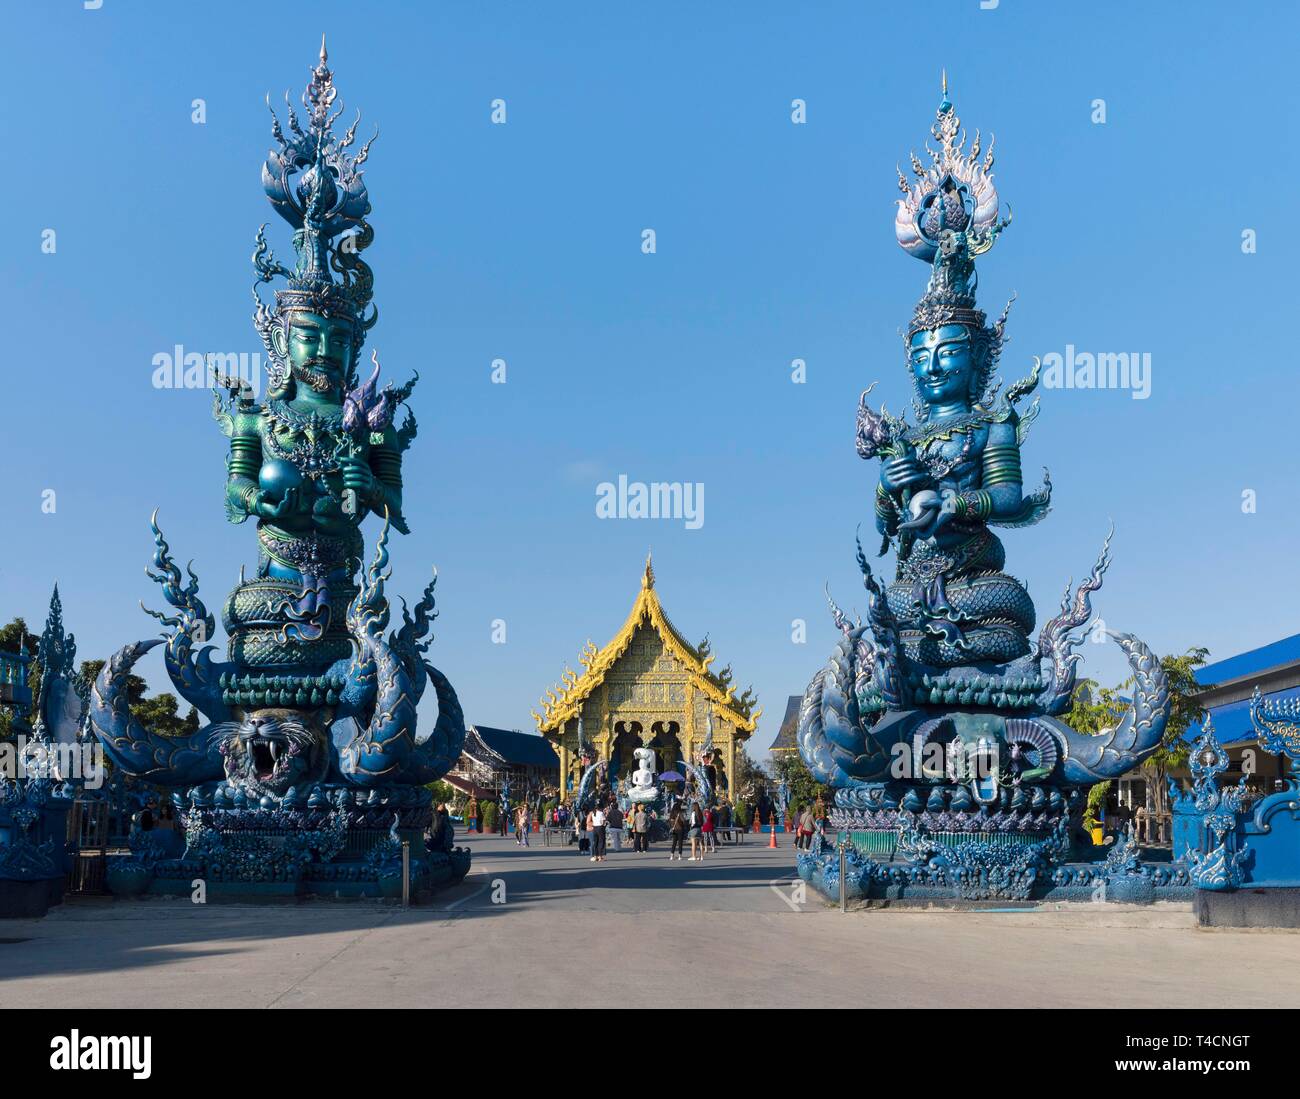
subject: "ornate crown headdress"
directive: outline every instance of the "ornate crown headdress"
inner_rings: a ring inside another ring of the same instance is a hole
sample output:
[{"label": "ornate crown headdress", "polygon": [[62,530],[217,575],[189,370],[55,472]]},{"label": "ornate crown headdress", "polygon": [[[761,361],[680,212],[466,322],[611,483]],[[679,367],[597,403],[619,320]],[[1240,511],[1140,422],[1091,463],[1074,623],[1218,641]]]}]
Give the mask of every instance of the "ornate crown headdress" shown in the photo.
[{"label": "ornate crown headdress", "polygon": [[[373,274],[359,254],[373,242],[373,230],[365,219],[371,208],[361,170],[378,130],[353,157],[346,152],[354,143],[361,112],[340,139],[333,134],[333,125],[343,112],[342,104],[332,113],[336,93],[323,35],[319,59],[301,99],[308,116],[305,131],[286,93],[288,135],[267,99],[273,120],[272,134],[279,147],[271,149],[261,170],[262,183],[273,209],[294,228],[293,242],[297,260],[292,270],[276,262],[265,238],[265,223],[258,231],[253,261],[257,277],[252,290],[257,306],[253,321],[274,356],[269,334],[279,315],[290,309],[307,309],[325,315],[353,319],[362,335],[377,322],[377,310],[372,308]],[[278,276],[285,278],[287,287],[277,290],[274,309],[262,301],[257,288]]]},{"label": "ornate crown headdress", "polygon": [[966,135],[949,99],[945,73],[942,98],[930,133],[939,144],[938,151],[926,146],[932,162],[926,167],[914,153],[909,157],[916,181],[910,185],[900,168],[897,178],[904,197],[898,200],[894,231],[902,249],[932,266],[926,292],[917,303],[908,333],[952,323],[984,328],[985,314],[976,307],[975,294],[977,282],[973,258],[989,250],[1011,218],[999,218],[999,199],[992,180],[993,137],[981,161],[981,141],[978,129],[968,151],[965,147]]},{"label": "ornate crown headdress", "polygon": [[973,258],[988,251],[1011,219],[999,217],[999,198],[992,179],[993,135],[982,158],[979,130],[967,149],[966,134],[949,98],[945,72],[942,82],[942,97],[930,133],[940,146],[937,151],[926,145],[932,164],[925,166],[914,152],[909,156],[916,182],[910,183],[899,168],[897,181],[904,196],[896,202],[895,233],[900,246],[909,254],[931,265],[927,288],[915,308],[905,337],[948,324],[960,324],[970,329],[980,367],[973,381],[973,399],[990,398],[989,388],[1002,346],[1011,301],[993,325],[986,324],[986,314],[976,306],[977,277]]}]

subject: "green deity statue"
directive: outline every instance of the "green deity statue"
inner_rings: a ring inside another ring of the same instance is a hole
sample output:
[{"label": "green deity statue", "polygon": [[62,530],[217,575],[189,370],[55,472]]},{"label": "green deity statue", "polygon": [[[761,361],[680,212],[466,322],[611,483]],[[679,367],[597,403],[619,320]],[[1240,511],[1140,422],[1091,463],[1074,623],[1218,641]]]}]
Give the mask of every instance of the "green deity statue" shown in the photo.
[{"label": "green deity statue", "polygon": [[[276,263],[260,230],[253,259],[257,273],[255,324],[269,354],[270,376],[265,403],[256,404],[248,387],[222,378],[213,411],[229,442],[226,512],[233,523],[256,518],[259,547],[257,577],[234,590],[223,609],[232,660],[253,666],[325,668],[351,652],[342,612],[357,592],[355,578],[362,556],[361,522],[372,513],[407,533],[402,510],[402,455],[417,431],[411,414],[396,428],[392,417],[415,384],[379,389],[377,357],[370,380],[358,387],[358,360],[367,333],[378,318],[371,305],[374,277],[359,255],[373,241],[369,202],[361,171],[371,143],[349,156],[356,126],[337,140],[332,131],[333,80],[324,46],[304,100],[311,114],[304,129],[291,108],[287,136],[276,121],[272,132],[279,146],[269,153],[261,176],[272,206],[293,227],[297,264],[291,270]],[[288,281],[271,306],[262,301],[257,286],[278,276]]]}]

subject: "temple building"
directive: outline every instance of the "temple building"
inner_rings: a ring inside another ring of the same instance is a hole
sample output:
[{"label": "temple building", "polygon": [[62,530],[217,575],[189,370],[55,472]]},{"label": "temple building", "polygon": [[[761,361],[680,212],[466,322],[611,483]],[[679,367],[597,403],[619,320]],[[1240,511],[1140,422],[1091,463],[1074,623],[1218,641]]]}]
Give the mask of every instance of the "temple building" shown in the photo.
[{"label": "temple building", "polygon": [[[1194,700],[1206,710],[1216,737],[1226,754],[1227,766],[1219,781],[1232,786],[1243,780],[1258,797],[1272,792],[1280,781],[1292,774],[1287,756],[1265,750],[1250,715],[1251,699],[1257,689],[1266,703],[1281,704],[1300,697],[1300,635],[1296,635],[1202,666],[1194,675],[1200,688]],[[1160,797],[1148,771],[1136,768],[1118,779],[1106,805],[1108,813],[1122,807],[1131,813],[1143,808],[1157,816],[1153,836],[1167,842],[1170,822],[1166,798]],[[1169,777],[1188,790],[1194,780],[1188,765],[1170,770]],[[1204,721],[1194,721],[1184,734],[1185,743],[1194,744],[1204,731]]]},{"label": "temple building", "polygon": [[700,762],[707,754],[720,795],[727,796],[742,746],[755,731],[761,712],[750,689],[736,696],[730,667],[712,671],[714,659],[707,638],[696,646],[686,641],[664,612],[658,596],[652,564],[647,557],[639,593],[624,624],[611,641],[599,650],[589,641],[580,656],[581,676],[566,667],[563,680],[542,699],[543,714],[533,713],[540,732],[557,748],[565,794],[574,790],[583,770],[583,751],[610,763],[611,777],[629,775],[634,768],[633,750],[644,746],[655,750],[657,772],[678,770],[680,761]]},{"label": "temple building", "polygon": [[[1202,689],[1195,700],[1208,711],[1217,738],[1228,754],[1229,766],[1221,778],[1222,782],[1235,783],[1244,776],[1248,786],[1260,793],[1272,792],[1276,782],[1290,774],[1290,762],[1286,756],[1265,751],[1250,716],[1250,701],[1257,689],[1265,703],[1280,704],[1300,697],[1300,635],[1294,635],[1210,664],[1197,670],[1196,678]],[[1191,743],[1202,733],[1203,722],[1194,722],[1184,737]]]},{"label": "temple building", "polygon": [[479,797],[498,794],[506,783],[514,795],[522,795],[527,791],[551,792],[559,786],[559,761],[549,741],[533,734],[472,724],[467,729],[463,749],[455,766],[444,780],[466,793]]}]

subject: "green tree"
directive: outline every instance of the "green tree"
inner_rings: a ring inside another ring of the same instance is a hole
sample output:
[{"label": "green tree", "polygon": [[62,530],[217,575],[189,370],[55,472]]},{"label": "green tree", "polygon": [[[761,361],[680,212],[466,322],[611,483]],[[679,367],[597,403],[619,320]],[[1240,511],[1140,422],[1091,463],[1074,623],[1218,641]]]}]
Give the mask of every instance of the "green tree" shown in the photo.
[{"label": "green tree", "polygon": [[28,629],[24,618],[18,617],[0,628],[0,650],[17,653],[24,648],[31,654],[35,655],[39,645],[39,636],[32,633]]},{"label": "green tree", "polygon": [[[29,631],[23,618],[19,616],[0,629],[0,650],[13,653],[19,652],[24,648],[34,658],[39,644],[39,637]],[[12,705],[0,705],[0,740],[12,739],[15,714]],[[33,659],[29,667],[28,685],[31,690],[33,699],[38,698],[40,682],[39,667]]]},{"label": "green tree", "polygon": [[[1077,683],[1071,697],[1070,707],[1061,716],[1061,720],[1072,729],[1091,735],[1097,735],[1114,727],[1122,718],[1126,705],[1124,700],[1114,688],[1102,687],[1095,680],[1086,679]],[[1106,799],[1113,785],[1110,780],[1093,785],[1088,792],[1083,821],[1084,827],[1090,830],[1098,826]]]},{"label": "green tree", "polygon": [[729,794],[733,806],[739,804],[745,797],[753,797],[770,785],[771,779],[748,754],[746,748],[742,745],[735,761],[735,773],[730,784]]},{"label": "green tree", "polygon": [[429,784],[425,787],[430,791],[433,797],[433,803],[435,807],[442,804],[446,804],[451,807],[460,795],[458,790],[445,781],[439,780]]},{"label": "green tree", "polygon": [[814,779],[798,752],[783,752],[773,758],[772,770],[778,782],[785,781],[789,794],[788,811],[793,812],[797,808],[812,804],[820,797],[829,804],[831,796],[829,790]]},{"label": "green tree", "polygon": [[[1152,790],[1152,806],[1157,813],[1168,812],[1168,773],[1187,764],[1189,748],[1183,738],[1190,726],[1204,717],[1206,711],[1195,698],[1204,687],[1196,680],[1196,670],[1205,665],[1210,650],[1203,647],[1191,647],[1182,655],[1161,657],[1160,662],[1167,679],[1170,695],[1170,713],[1159,748],[1141,765],[1140,771]],[[1110,730],[1121,720],[1129,705],[1123,693],[1135,687],[1131,677],[1116,689],[1099,687],[1094,680],[1084,680],[1077,685],[1069,709],[1061,716],[1064,723],[1079,731],[1094,734]],[[1089,792],[1084,821],[1086,827],[1095,827],[1112,784],[1109,780],[1095,785]]]},{"label": "green tree", "polygon": [[1191,647],[1183,655],[1162,657],[1160,662],[1169,684],[1171,708],[1160,746],[1142,766],[1142,770],[1154,784],[1154,803],[1158,812],[1168,813],[1168,777],[1171,770],[1186,767],[1189,756],[1189,746],[1183,738],[1191,725],[1205,717],[1206,711],[1196,698],[1205,687],[1196,680],[1196,671],[1206,664],[1209,651],[1206,647]]}]

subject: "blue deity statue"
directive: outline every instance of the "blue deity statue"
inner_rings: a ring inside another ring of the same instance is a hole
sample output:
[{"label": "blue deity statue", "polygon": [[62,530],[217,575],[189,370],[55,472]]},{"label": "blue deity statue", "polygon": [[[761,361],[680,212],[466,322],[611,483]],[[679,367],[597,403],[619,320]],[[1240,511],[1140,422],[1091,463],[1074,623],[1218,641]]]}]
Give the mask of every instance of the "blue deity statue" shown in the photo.
[{"label": "blue deity statue", "polygon": [[[213,412],[229,442],[225,502],[231,522],[257,521],[256,576],[242,578],[221,609],[229,660],[218,664],[209,646],[216,624],[199,597],[196,576],[184,579],[155,520],[154,578],[174,613],[151,612],[165,625],[165,666],[180,695],[210,720],[188,738],[167,738],[143,727],[129,710],[126,683],[133,664],[158,640],[128,645],[107,662],[90,695],[89,723],[120,770],[177,790],[172,800],[188,814],[189,849],[232,873],[234,866],[257,872],[256,835],[294,832],[293,865],[272,872],[329,882],[378,880],[376,867],[317,870],[341,851],[366,846],[354,833],[417,832],[432,822],[427,785],[447,772],[458,757],[466,730],[452,684],[424,658],[434,612],[433,583],[386,639],[391,610],[386,595],[389,529],[404,532],[402,456],[417,434],[413,415],[395,422],[415,383],[380,386],[378,360],[363,383],[357,368],[365,338],[376,322],[372,272],[360,256],[373,240],[370,200],[363,173],[373,138],[352,153],[360,116],[339,136],[333,128],[342,111],[323,42],[303,98],[304,119],[288,104],[287,130],[272,110],[274,146],[262,166],[261,181],[273,209],[291,226],[296,260],[291,268],[277,263],[260,228],[253,253],[255,325],[272,363],[265,402],[257,404],[246,382],[218,377]],[[430,734],[417,736],[417,705],[430,682],[438,698],[438,719]],[[364,570],[362,524],[372,515],[383,523],[372,560]],[[278,277],[286,281],[268,304],[257,290]],[[451,852],[429,853],[446,874]],[[241,851],[232,853],[232,832],[243,836]],[[377,843],[378,859],[392,845]]]},{"label": "blue deity statue", "polygon": [[1000,355],[1007,311],[992,325],[976,306],[974,258],[990,249],[1007,222],[998,216],[998,197],[991,178],[992,150],[981,161],[978,137],[967,155],[955,146],[959,122],[945,94],[933,132],[941,147],[935,163],[912,187],[900,176],[906,197],[900,200],[895,232],[904,250],[931,265],[930,280],[908,326],[905,347],[914,393],[915,425],[869,409],[864,392],[858,414],[858,453],[864,458],[883,457],[875,502],[876,526],[887,542],[896,540],[900,568],[886,596],[908,658],[932,666],[951,667],[984,661],[1006,662],[1027,655],[1035,618],[1033,605],[1022,585],[1002,572],[1006,560],[1002,544],[990,528],[1026,526],[1040,521],[1049,509],[1050,482],[1031,494],[1024,490],[1019,449],[1038,410],[1037,401],[1020,415],[1016,405],[1037,386],[1037,372],[999,394],[993,375]]},{"label": "blue deity statue", "polygon": [[[358,384],[357,363],[367,332],[376,324],[371,268],[360,258],[375,236],[366,218],[371,208],[361,168],[369,156],[371,141],[352,156],[356,122],[337,140],[332,132],[336,91],[323,49],[303,99],[308,115],[305,130],[290,106],[288,136],[273,114],[274,147],[262,168],[262,182],[272,206],[294,230],[295,268],[278,265],[259,230],[255,253],[254,320],[271,363],[267,401],[259,407],[229,381],[226,401],[217,393],[213,413],[230,441],[226,501],[230,521],[257,520],[259,556],[257,579],[240,585],[224,609],[232,656],[253,665],[309,664],[320,671],[351,650],[342,611],[356,594],[355,574],[362,556],[360,523],[373,513],[406,533],[402,509],[402,455],[417,433],[412,414],[396,429],[393,416],[415,385],[378,389],[379,363],[364,386]],[[281,275],[288,282],[270,306],[261,301],[256,287]]]},{"label": "blue deity statue", "polygon": [[800,750],[816,779],[837,788],[832,823],[860,835],[876,833],[882,851],[905,825],[914,851],[924,851],[926,830],[971,839],[998,831],[1053,844],[1082,811],[1081,790],[1134,767],[1158,747],[1167,717],[1168,690],[1158,662],[1136,637],[1115,635],[1134,672],[1133,707],[1115,729],[1097,737],[1079,734],[1059,720],[1073,693],[1079,636],[1109,561],[1109,539],[1090,575],[1034,638],[1035,608],[1023,584],[1005,572],[1005,550],[993,528],[1018,528],[1042,521],[1050,509],[1050,479],[1027,491],[1020,452],[1039,410],[1038,400],[1023,404],[1038,386],[1039,368],[1004,388],[996,373],[1010,304],[992,324],[977,304],[975,259],[989,251],[1007,226],[992,177],[992,140],[984,151],[978,132],[970,146],[946,91],[930,133],[937,144],[928,166],[912,155],[913,182],[902,176],[894,231],[902,250],[928,264],[928,283],[907,327],[904,348],[912,393],[913,420],[871,408],[863,392],[857,414],[857,453],[881,463],[873,499],[881,555],[894,548],[898,567],[893,582],[881,587],[859,546],[858,557],[868,595],[868,623],[851,621],[832,601],[832,615],[844,638],[828,666],[816,675],[803,699],[799,728]]}]

